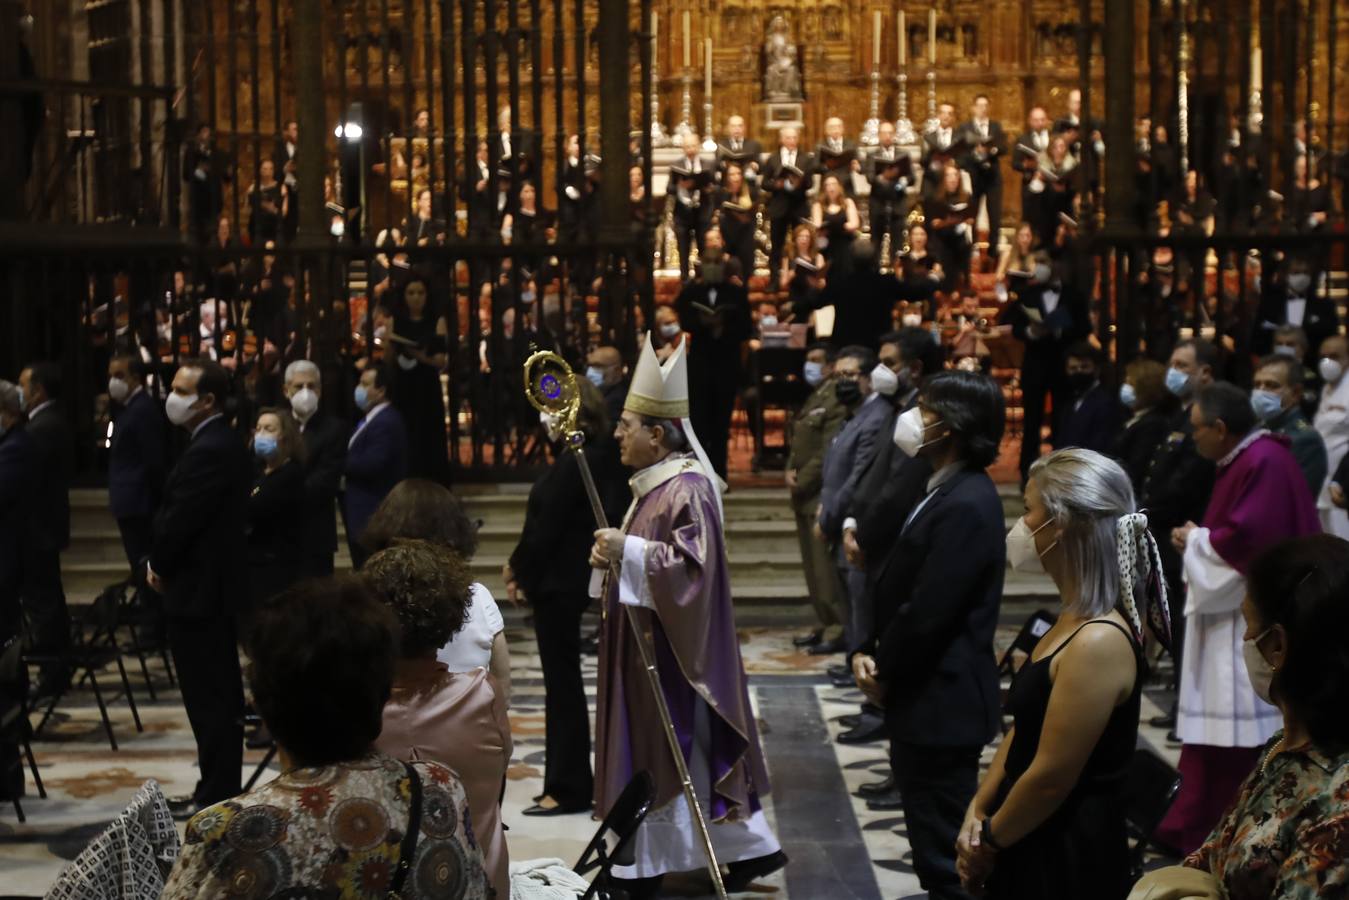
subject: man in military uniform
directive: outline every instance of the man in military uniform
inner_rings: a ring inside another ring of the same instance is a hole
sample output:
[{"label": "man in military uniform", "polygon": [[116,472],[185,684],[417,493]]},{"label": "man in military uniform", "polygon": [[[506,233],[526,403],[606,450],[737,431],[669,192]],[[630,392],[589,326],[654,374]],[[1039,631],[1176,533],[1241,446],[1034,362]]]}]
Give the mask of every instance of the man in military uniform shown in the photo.
[{"label": "man in military uniform", "polygon": [[1287,438],[1291,445],[1290,449],[1314,496],[1319,495],[1328,474],[1327,450],[1321,434],[1311,425],[1301,407],[1304,371],[1300,361],[1283,355],[1270,355],[1260,361],[1253,381],[1252,404],[1264,428]]},{"label": "man in military uniform", "polygon": [[842,639],[844,615],[834,561],[828,547],[814,538],[812,532],[822,487],[823,458],[826,449],[843,424],[848,409],[837,399],[832,370],[831,351],[826,343],[817,343],[808,350],[803,377],[814,389],[794,419],[786,471],[786,483],[789,487],[808,590],[819,621],[819,627],[793,641],[800,647],[831,646]]}]

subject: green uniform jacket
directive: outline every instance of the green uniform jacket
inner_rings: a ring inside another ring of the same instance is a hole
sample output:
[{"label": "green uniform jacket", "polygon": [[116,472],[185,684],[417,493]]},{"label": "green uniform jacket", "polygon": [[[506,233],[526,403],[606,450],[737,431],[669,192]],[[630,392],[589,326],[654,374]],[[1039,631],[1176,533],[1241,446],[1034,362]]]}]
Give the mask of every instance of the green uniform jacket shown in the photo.
[{"label": "green uniform jacket", "polygon": [[794,419],[787,469],[797,471],[797,486],[792,492],[792,503],[799,512],[811,513],[822,489],[822,465],[825,452],[845,420],[848,409],[837,399],[834,379],[830,378],[821,383],[807,399]]},{"label": "green uniform jacket", "polygon": [[1300,408],[1296,406],[1283,412],[1267,422],[1267,427],[1273,432],[1286,436],[1291,442],[1291,451],[1309,485],[1313,498],[1319,497],[1328,473],[1328,460],[1324,440],[1320,434],[1310,423]]}]

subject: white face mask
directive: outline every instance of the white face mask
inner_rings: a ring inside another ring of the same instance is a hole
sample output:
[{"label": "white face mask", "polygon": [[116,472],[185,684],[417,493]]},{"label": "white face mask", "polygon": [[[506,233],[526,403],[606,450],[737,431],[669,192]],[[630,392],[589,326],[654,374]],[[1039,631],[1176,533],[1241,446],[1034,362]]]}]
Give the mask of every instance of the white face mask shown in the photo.
[{"label": "white face mask", "polygon": [[1244,660],[1252,687],[1257,696],[1266,703],[1272,703],[1271,696],[1271,685],[1275,670],[1271,664],[1265,659],[1258,647],[1259,642],[1268,634],[1270,629],[1267,629],[1255,638],[1243,641],[1242,650]]},{"label": "white face mask", "polygon": [[901,324],[905,327],[917,327],[921,326],[922,319],[921,314],[913,313],[905,313],[901,318]]},{"label": "white face mask", "polygon": [[198,395],[183,396],[176,393],[170,393],[165,401],[166,415],[170,422],[176,426],[184,426],[193,416],[193,406],[198,402]]},{"label": "white face mask", "polygon": [[672,339],[680,334],[681,328],[678,323],[665,323],[660,326],[660,331],[663,337],[667,339]]},{"label": "white face mask", "polygon": [[[1045,571],[1043,566],[1042,555],[1037,548],[1034,538],[1037,533],[1051,523],[1052,519],[1047,521],[1032,532],[1023,517],[1019,519],[1007,537],[1006,542],[1007,559],[1013,570],[1028,574],[1041,573]],[[1057,541],[1045,550],[1046,553],[1056,545]]]},{"label": "white face mask", "polygon": [[130,393],[130,388],[128,384],[120,378],[110,377],[108,384],[108,390],[110,398],[115,402],[122,403],[126,400]]},{"label": "white face mask", "polygon": [[1328,357],[1323,357],[1318,364],[1318,371],[1322,379],[1328,383],[1338,383],[1344,372],[1344,367],[1338,360]]},{"label": "white face mask", "polygon": [[879,364],[871,371],[871,382],[873,390],[883,396],[892,396],[897,392],[899,385],[899,379],[895,372],[883,364]]},{"label": "white face mask", "polygon": [[893,440],[897,448],[907,456],[911,458],[916,456],[920,450],[930,442],[925,442],[923,438],[926,430],[942,423],[939,421],[930,426],[924,424],[921,409],[916,406],[903,413],[897,418],[893,434]]},{"label": "white face mask", "polygon": [[310,388],[306,387],[295,392],[290,399],[292,409],[296,416],[301,422],[305,421],[315,413],[319,404],[318,394]]}]

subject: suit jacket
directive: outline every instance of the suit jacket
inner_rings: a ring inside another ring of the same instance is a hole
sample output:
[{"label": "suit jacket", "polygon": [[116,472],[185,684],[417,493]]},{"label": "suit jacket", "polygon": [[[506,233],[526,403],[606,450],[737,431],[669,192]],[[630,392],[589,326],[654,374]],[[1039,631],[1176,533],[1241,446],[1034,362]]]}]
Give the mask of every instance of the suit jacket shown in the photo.
[{"label": "suit jacket", "polygon": [[933,192],[940,184],[942,173],[948,161],[958,161],[964,153],[960,143],[961,137],[959,126],[953,126],[951,130],[951,141],[945,148],[940,146],[937,131],[924,133],[922,137],[922,162],[924,169],[924,177],[923,186],[925,194]]},{"label": "suit jacket", "polygon": [[880,571],[875,586],[877,639],[874,650],[879,679],[888,686],[885,709],[892,740],[921,745],[970,747],[985,744],[996,734],[1001,714],[999,684],[993,646],[1005,571],[1005,534],[1002,504],[992,480],[981,470],[960,470],[941,484],[903,530]]},{"label": "suit jacket", "polygon": [[[725,282],[713,285],[697,279],[687,283],[676,298],[676,308],[683,330],[692,337],[688,355],[689,375],[692,382],[707,375],[725,379],[739,371],[741,343],[749,339],[751,331],[748,297],[745,288]],[[694,307],[694,303],[712,307],[717,313],[722,326],[720,334],[715,333],[714,326],[703,323],[704,314]],[[713,286],[716,290],[715,303],[710,299]]]},{"label": "suit jacket", "polygon": [[150,566],[163,580],[165,613],[176,618],[209,618],[232,615],[247,598],[247,503],[253,479],[251,457],[239,436],[221,416],[200,427],[167,477],[162,502],[154,518]]},{"label": "suit jacket", "polygon": [[1055,433],[1055,449],[1067,447],[1079,447],[1107,454],[1113,444],[1119,428],[1121,407],[1116,396],[1108,391],[1099,383],[1089,389],[1079,401],[1070,400],[1059,414],[1059,423]]},{"label": "suit jacket", "polygon": [[306,451],[304,482],[303,553],[307,556],[332,555],[337,548],[336,508],[335,503],[345,464],[348,436],[339,421],[320,411],[314,414],[305,425],[303,433]]},{"label": "suit jacket", "polygon": [[956,141],[962,145],[962,153],[958,161],[961,168],[970,173],[973,183],[986,185],[1001,182],[1001,160],[1008,150],[1007,143],[1008,139],[1001,123],[992,119],[988,123],[988,138],[985,147],[987,156],[981,161],[973,150],[985,141],[972,119],[958,126]]},{"label": "suit jacket", "polygon": [[[763,148],[759,141],[747,138],[742,141],[741,149],[737,152],[731,149],[731,141],[730,137],[724,137],[718,143],[716,154],[716,168],[719,173],[724,173],[727,163],[733,161],[741,161],[740,157],[746,157],[742,160],[748,170],[749,162],[759,163],[763,154]],[[747,170],[747,175],[752,175]]]},{"label": "suit jacket", "polygon": [[[1272,282],[1262,292],[1251,336],[1251,350],[1258,355],[1266,355],[1272,351],[1274,330],[1289,323],[1287,311],[1288,292],[1281,282]],[[1303,364],[1314,371],[1319,357],[1319,349],[1323,339],[1339,333],[1339,317],[1334,301],[1313,290],[1306,299],[1306,306],[1301,326],[1308,339],[1308,352]]]},{"label": "suit jacket", "polygon": [[407,432],[401,413],[390,403],[362,429],[365,418],[358,424],[348,445],[345,464],[345,492],[344,503],[346,527],[350,539],[359,540],[371,516],[387,494],[407,474]]},{"label": "suit jacket", "polygon": [[857,145],[853,140],[843,139],[841,152],[836,153],[830,149],[827,141],[819,143],[815,152],[816,170],[821,178],[832,173],[840,176],[845,193],[852,195],[851,163],[857,159]]},{"label": "suit jacket", "polygon": [[0,642],[17,632],[20,619],[18,602],[19,588],[23,578],[24,538],[30,519],[40,472],[37,447],[23,427],[16,425],[0,435]]},{"label": "suit jacket", "polygon": [[782,152],[780,148],[767,157],[762,168],[762,187],[770,193],[764,211],[770,219],[790,218],[795,225],[795,220],[807,218],[809,214],[808,192],[812,185],[810,176],[814,173],[816,165],[813,155],[806,151],[798,149],[794,166],[805,174],[794,189],[788,189],[784,182],[785,174],[782,164]]},{"label": "suit jacket", "polygon": [[[893,161],[882,158],[880,148],[875,149],[867,161],[867,177],[871,187],[871,197],[874,201],[897,202],[904,200],[906,188],[914,181],[913,162],[907,151],[902,150],[896,146],[891,146],[894,153]],[[898,166],[898,176],[894,178],[885,177],[884,172],[888,166]]]},{"label": "suit jacket", "polygon": [[69,488],[74,469],[74,435],[59,402],[52,402],[29,420],[26,430],[37,450],[39,469],[32,513],[25,528],[32,549],[48,551],[63,550],[69,546],[70,534]]},{"label": "suit jacket", "polygon": [[[1050,286],[1033,284],[1025,289],[1006,307],[1003,320],[1011,324],[1014,337],[1026,344],[1025,361],[1036,361],[1057,366],[1061,361],[1063,350],[1072,343],[1087,336],[1090,330],[1087,299],[1079,292],[1066,283],[1059,287],[1059,301],[1053,313],[1047,312],[1044,295]],[[1030,337],[1032,319],[1029,310],[1037,312],[1049,332],[1037,338]]]},{"label": "suit jacket", "polygon": [[892,407],[885,397],[874,395],[864,401],[845,422],[825,453],[822,476],[820,525],[823,532],[831,541],[840,540],[843,520],[848,516],[858,481],[877,449],[879,441],[887,437],[881,434],[882,426],[891,419]]},{"label": "suit jacket", "polygon": [[1193,439],[1189,408],[1182,408],[1172,417],[1170,430],[1156,449],[1148,469],[1139,498],[1139,506],[1147,512],[1150,530],[1156,540],[1163,568],[1173,589],[1179,586],[1181,559],[1170,540],[1170,530],[1189,521],[1201,522],[1212,491],[1215,477],[1215,464],[1198,455]]},{"label": "suit jacket", "polygon": [[[833,304],[836,312],[831,344],[838,349],[851,345],[861,345],[877,351],[880,336],[893,329],[893,311],[896,303],[902,300],[927,300],[935,292],[938,283],[926,279],[913,283],[903,282],[872,267],[855,268],[846,278],[832,280],[813,302],[814,309]],[[798,318],[802,317],[802,310],[797,310]]]},{"label": "suit jacket", "polygon": [[908,403],[893,409],[877,436],[876,451],[860,476],[852,500],[850,515],[857,520],[856,539],[866,559],[869,575],[874,576],[878,573],[913,505],[925,494],[927,480],[932,474],[931,464],[923,457],[910,458],[896,447],[892,438],[897,417],[916,404],[917,391]]},{"label": "suit jacket", "polygon": [[1144,495],[1144,486],[1151,463],[1158,448],[1171,430],[1171,416],[1159,409],[1151,409],[1136,419],[1128,422],[1116,438],[1109,452],[1110,456],[1118,461],[1129,476],[1137,499],[1141,502]]},{"label": "suit jacket", "polygon": [[166,422],[159,405],[147,391],[142,389],[123,406],[116,409],[113,415],[113,433],[109,452],[108,473],[110,511],[115,518],[152,516],[159,504],[167,468],[167,443]]},{"label": "suit jacket", "polygon": [[848,411],[836,397],[836,380],[831,378],[822,382],[807,398],[793,420],[789,453],[786,468],[797,472],[797,486],[792,492],[791,497],[794,508],[800,513],[813,515],[823,484],[823,463],[826,450],[844,423]]}]

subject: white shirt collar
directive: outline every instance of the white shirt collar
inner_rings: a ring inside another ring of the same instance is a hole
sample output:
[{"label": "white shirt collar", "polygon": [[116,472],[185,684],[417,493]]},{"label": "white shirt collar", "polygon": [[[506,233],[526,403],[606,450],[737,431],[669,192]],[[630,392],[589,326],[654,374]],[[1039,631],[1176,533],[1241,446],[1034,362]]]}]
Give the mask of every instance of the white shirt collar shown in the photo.
[{"label": "white shirt collar", "polygon": [[31,420],[54,403],[54,400],[47,400],[28,411],[27,415],[30,421]]}]

